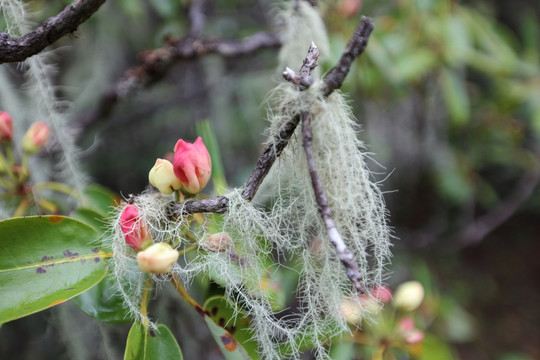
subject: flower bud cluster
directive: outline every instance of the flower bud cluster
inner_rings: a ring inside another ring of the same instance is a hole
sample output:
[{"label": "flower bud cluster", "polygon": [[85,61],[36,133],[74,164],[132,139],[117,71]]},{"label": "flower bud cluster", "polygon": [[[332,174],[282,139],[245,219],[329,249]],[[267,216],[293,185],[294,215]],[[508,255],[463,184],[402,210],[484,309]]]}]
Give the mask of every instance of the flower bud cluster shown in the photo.
[{"label": "flower bud cluster", "polygon": [[169,160],[161,159],[157,159],[154,167],[150,170],[149,177],[149,182],[159,190],[162,194],[170,194],[176,190],[180,190],[184,193],[193,195],[199,193],[206,185],[210,179],[211,171],[211,161],[209,153],[201,138],[199,136],[193,144],[180,139],[176,144],[174,148],[174,161],[172,164]]},{"label": "flower bud cluster", "polygon": [[[30,177],[30,173],[27,167],[27,155],[35,154],[43,148],[49,137],[49,126],[43,122],[36,122],[31,125],[22,139],[21,147],[22,151],[22,159],[17,159],[12,150],[13,130],[14,125],[12,116],[8,112],[0,111],[0,175],[5,176],[2,180],[2,187],[13,193],[13,195],[18,196],[25,195],[30,187],[26,186],[26,183]],[[22,206],[20,215],[24,214],[24,208]],[[55,211],[53,206],[51,212]]]}]

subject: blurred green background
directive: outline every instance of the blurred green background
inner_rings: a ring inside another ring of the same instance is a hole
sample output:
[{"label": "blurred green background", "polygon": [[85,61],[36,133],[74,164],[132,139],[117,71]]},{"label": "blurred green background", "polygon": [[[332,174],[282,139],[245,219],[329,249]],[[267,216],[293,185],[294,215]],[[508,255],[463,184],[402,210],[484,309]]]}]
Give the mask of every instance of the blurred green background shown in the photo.
[{"label": "blurred green background", "polygon": [[[422,282],[428,294],[419,312],[423,326],[453,358],[511,360],[540,359],[540,191],[536,188],[540,177],[540,2],[533,0],[508,1],[394,0],[342,0],[318,2],[328,29],[332,51],[327,62],[321,65],[326,72],[336,62],[362,14],[375,18],[375,28],[365,54],[356,62],[342,89],[364,131],[360,134],[373,158],[371,167],[384,192],[395,234],[394,258],[387,282],[392,287],[410,278]],[[265,139],[265,96],[281,80],[276,71],[277,49],[267,49],[242,58],[225,58],[214,55],[178,62],[161,79],[120,100],[109,114],[86,124],[78,142],[84,151],[84,161],[92,180],[124,195],[140,193],[147,185],[147,174],[156,159],[171,151],[178,137],[194,141],[197,121],[209,120],[216,133],[229,186],[241,186],[250,174]],[[58,62],[59,97],[72,100],[72,123],[78,124],[94,111],[100,97],[131,67],[137,64],[139,51],[163,46],[165,38],[181,38],[188,32],[188,0],[123,0],[107,2],[86,24],[57,44],[53,59]],[[0,357],[5,359],[118,358],[124,344],[127,328],[93,324],[83,315],[66,317],[70,303],[62,311],[49,311],[3,325],[0,331]],[[275,31],[276,2],[236,0],[207,1],[203,11],[207,17],[203,35],[235,40],[259,31]],[[160,299],[162,307],[182,315],[170,321],[187,359],[220,359],[205,329],[192,328],[196,316],[176,301]],[[39,21],[60,11],[69,1],[39,1],[28,3]],[[61,322],[78,326],[72,334],[67,334]],[[434,352],[425,359],[446,358]],[[181,337],[191,333],[189,341]]]}]

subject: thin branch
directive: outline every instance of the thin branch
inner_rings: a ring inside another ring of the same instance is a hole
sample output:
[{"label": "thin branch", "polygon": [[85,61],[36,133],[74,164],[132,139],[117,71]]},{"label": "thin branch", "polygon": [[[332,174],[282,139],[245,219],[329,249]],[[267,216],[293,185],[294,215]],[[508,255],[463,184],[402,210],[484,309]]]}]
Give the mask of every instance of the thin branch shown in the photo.
[{"label": "thin branch", "polygon": [[497,206],[491,211],[470,223],[457,237],[460,247],[466,247],[472,245],[477,244],[490,233],[510,218],[529,197],[540,182],[540,167],[538,163],[533,169],[526,172],[510,194]]},{"label": "thin branch", "polygon": [[312,42],[308,51],[308,54],[304,60],[302,65],[298,74],[297,74],[291,69],[288,66],[283,73],[284,79],[299,87],[300,90],[304,90],[308,88],[313,84],[313,80],[310,75],[317,65],[317,61],[319,56],[319,51],[316,45]]},{"label": "thin branch", "polygon": [[302,120],[302,126],[303,144],[306,156],[307,164],[310,175],[318,210],[322,218],[326,228],[330,241],[335,248],[339,259],[345,267],[347,276],[359,293],[366,292],[360,282],[361,277],[359,271],[359,267],[352,252],[347,247],[339,233],[333,221],[330,208],[319,177],[317,171],[312,148],[313,137],[311,127],[311,119],[308,112],[304,112],[301,116]]},{"label": "thin branch", "polygon": [[[266,145],[262,153],[258,159],[257,164],[245,185],[242,193],[242,197],[250,202],[255,195],[260,185],[268,173],[274,162],[280,155],[300,122],[300,113],[279,127],[281,129],[274,139]],[[363,53],[367,43],[367,40],[373,28],[373,23],[372,19],[363,16],[360,23],[337,65],[332,70],[323,82],[323,95],[328,96],[335,90],[340,88],[349,70],[352,62],[349,55],[354,54],[358,56]],[[229,201],[221,200],[214,204],[216,207],[207,207],[206,203],[199,205],[197,200],[189,202],[190,206],[203,212],[225,212]],[[175,213],[189,214],[193,213],[188,209],[187,205],[179,204],[175,204]],[[337,68],[342,69],[337,73],[333,70]],[[307,65],[305,59],[303,65]],[[202,200],[201,201],[207,202],[210,200]],[[207,209],[213,209],[209,211],[204,211]]]},{"label": "thin branch", "polygon": [[192,0],[190,5],[189,12],[189,18],[191,23],[189,36],[193,38],[199,38],[204,28],[206,20],[206,17],[203,10],[206,2],[205,0]]},{"label": "thin branch", "polygon": [[359,55],[363,53],[367,45],[369,37],[374,27],[373,19],[362,15],[360,24],[356,29],[352,37],[349,41],[339,61],[330,71],[326,77],[322,89],[323,96],[328,96],[335,90],[340,88],[348,73],[353,62]]},{"label": "thin branch", "polygon": [[84,129],[100,119],[106,118],[113,110],[118,101],[132,94],[143,87],[156,82],[165,77],[170,69],[178,62],[184,60],[191,60],[209,54],[218,54],[224,57],[235,57],[249,55],[263,49],[272,48],[278,48],[281,44],[276,34],[264,32],[259,32],[240,40],[225,40],[214,38],[195,39],[188,37],[178,41],[170,42],[164,47],[148,51],[144,51],[140,53],[141,64],[127,70],[121,79],[102,95],[94,111],[88,114],[77,121],[77,128]]},{"label": "thin branch", "polygon": [[9,35],[0,30],[0,63],[17,62],[22,61],[38,53],[62,37],[77,30],[77,27],[85,21],[94,13],[95,13],[106,0],[75,0],[73,3],[67,6],[59,13],[55,16],[49,18],[33,31],[15,40],[9,37]]}]

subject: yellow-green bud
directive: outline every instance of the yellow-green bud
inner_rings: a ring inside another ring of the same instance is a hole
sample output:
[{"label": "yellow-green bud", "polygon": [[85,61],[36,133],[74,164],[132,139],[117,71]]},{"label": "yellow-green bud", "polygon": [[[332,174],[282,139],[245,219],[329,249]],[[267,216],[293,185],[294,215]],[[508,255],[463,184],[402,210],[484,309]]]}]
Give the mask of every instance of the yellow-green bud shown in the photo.
[{"label": "yellow-green bud", "polygon": [[393,305],[398,309],[406,311],[413,311],[417,309],[423,301],[424,295],[424,289],[422,285],[417,281],[410,281],[402,284],[398,287],[394,294],[393,301]]},{"label": "yellow-green bud", "polygon": [[137,261],[140,269],[144,272],[159,274],[165,274],[171,271],[173,265],[177,260],[179,256],[179,252],[166,243],[160,242],[155,244],[154,244],[144,250],[137,253]]},{"label": "yellow-green bud", "polygon": [[149,182],[155,187],[163,194],[171,194],[174,190],[178,190],[181,186],[181,182],[176,176],[174,172],[172,163],[170,161],[163,159],[157,159],[155,164],[152,168],[149,173]]}]

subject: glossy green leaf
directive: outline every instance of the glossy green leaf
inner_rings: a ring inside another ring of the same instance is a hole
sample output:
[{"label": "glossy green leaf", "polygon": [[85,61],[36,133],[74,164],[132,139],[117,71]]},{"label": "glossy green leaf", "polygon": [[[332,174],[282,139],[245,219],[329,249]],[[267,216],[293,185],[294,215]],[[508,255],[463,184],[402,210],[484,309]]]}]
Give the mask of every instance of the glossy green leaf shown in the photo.
[{"label": "glossy green leaf", "polygon": [[77,220],[61,216],[34,216],[36,217],[16,218],[0,221],[0,283],[2,287],[2,296],[0,296],[0,323],[19,318],[61,303],[87,290],[103,279],[107,271],[107,267],[103,259],[108,256],[96,246],[100,236],[95,229]]},{"label": "glossy green leaf", "polygon": [[[231,335],[238,342],[238,346],[243,348],[249,357],[247,358],[258,359],[258,351],[256,342],[252,340],[252,335],[250,331],[250,322],[249,318],[240,316],[235,319],[234,318],[235,311],[223,296],[214,296],[205,301],[204,308],[208,315],[206,317],[216,325],[222,328]],[[212,330],[213,326],[209,325],[209,327],[218,345],[222,342],[222,337],[218,339]],[[224,350],[222,346],[219,346],[224,354],[227,349]],[[227,359],[236,359],[239,357],[227,357]],[[219,334],[222,330],[216,329]],[[229,339],[227,335],[225,335],[225,339]],[[244,359],[242,356],[238,359]]]},{"label": "glossy green leaf", "polygon": [[108,189],[102,186],[96,184],[92,184],[87,187],[84,191],[85,207],[89,208],[95,211],[104,216],[108,214],[112,208],[113,208],[119,203],[121,199],[119,195]]},{"label": "glossy green leaf", "polygon": [[84,208],[82,207],[75,210],[70,216],[85,223],[93,227],[102,235],[107,230],[108,224],[107,224],[105,216],[98,212],[90,208]]},{"label": "glossy green leaf", "polygon": [[156,330],[150,329],[138,322],[135,322],[129,332],[124,356],[124,360],[150,360],[154,359],[159,360],[163,359],[182,360],[183,358],[181,350],[174,336],[166,325],[158,324]]},{"label": "glossy green leaf", "polygon": [[124,305],[123,300],[114,286],[113,280],[107,277],[95,286],[83,293],[72,299],[75,304],[86,314],[96,319],[104,322],[117,323],[133,321],[128,310]]},{"label": "glossy green leaf", "polygon": [[211,333],[223,354],[226,360],[247,360],[251,359],[247,352],[229,332],[222,327],[217,324],[209,317],[205,315],[204,319]]}]

